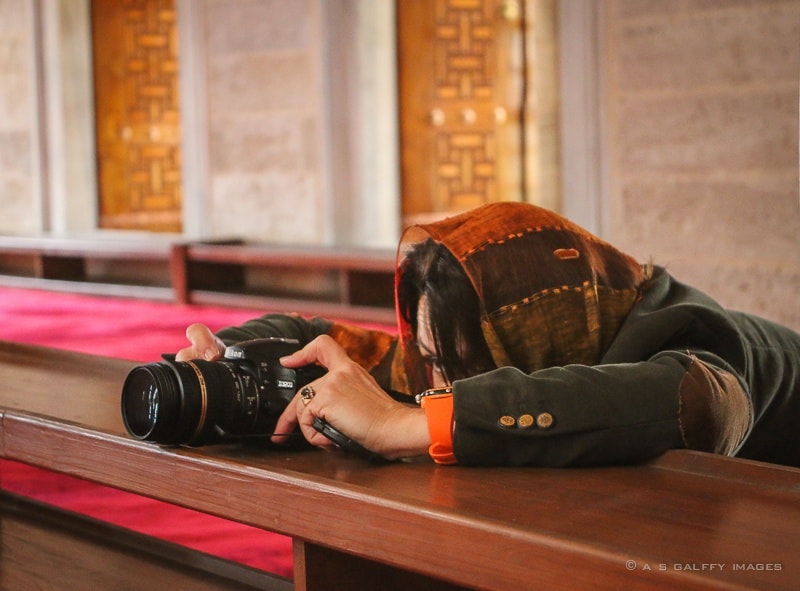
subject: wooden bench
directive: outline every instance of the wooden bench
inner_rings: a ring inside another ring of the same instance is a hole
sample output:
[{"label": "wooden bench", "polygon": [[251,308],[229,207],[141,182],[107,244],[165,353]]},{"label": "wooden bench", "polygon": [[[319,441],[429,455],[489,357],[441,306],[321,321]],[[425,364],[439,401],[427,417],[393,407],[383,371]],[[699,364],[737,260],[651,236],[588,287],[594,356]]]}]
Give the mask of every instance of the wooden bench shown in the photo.
[{"label": "wooden bench", "polygon": [[156,239],[109,238],[101,240],[84,238],[43,236],[39,237],[22,237],[0,236],[0,283],[11,286],[38,288],[102,295],[137,297],[164,300],[172,300],[173,292],[169,274],[170,242]]},{"label": "wooden bench", "polygon": [[[796,590],[800,579],[800,470],[685,451],[672,451],[644,465],[589,469],[487,469],[437,466],[427,461],[376,465],[346,455],[316,451],[292,451],[234,444],[198,448],[162,447],[132,440],[125,432],[120,414],[120,387],[133,362],[0,342],[0,456],[112,486],[291,536],[294,540],[294,587],[299,591],[322,589],[440,590],[469,589],[504,591],[511,589],[685,590]],[[19,568],[29,559],[23,554],[9,555],[4,537],[0,573]],[[70,563],[71,546],[53,545],[57,560]],[[5,537],[7,516],[3,511],[0,532]]]},{"label": "wooden bench", "polygon": [[366,249],[314,247],[308,248],[249,243],[233,240],[177,242],[173,239],[152,237],[93,239],[44,236],[40,237],[18,237],[0,236],[0,285],[53,289],[100,295],[125,296],[191,303],[259,308],[279,312],[293,312],[394,324],[394,304],[395,251]]},{"label": "wooden bench", "polygon": [[185,303],[209,303],[239,306],[260,306],[275,310],[354,318],[364,321],[394,323],[394,289],[395,251],[371,249],[290,247],[274,245],[250,244],[235,241],[179,243],[172,247],[172,281],[178,301]]}]

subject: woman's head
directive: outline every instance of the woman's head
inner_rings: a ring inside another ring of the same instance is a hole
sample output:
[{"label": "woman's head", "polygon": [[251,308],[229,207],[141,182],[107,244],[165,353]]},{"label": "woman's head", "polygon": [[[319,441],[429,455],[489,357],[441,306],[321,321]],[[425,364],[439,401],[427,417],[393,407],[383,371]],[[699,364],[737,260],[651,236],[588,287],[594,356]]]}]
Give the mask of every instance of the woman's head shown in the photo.
[{"label": "woman's head", "polygon": [[432,382],[436,385],[442,380],[447,383],[493,369],[494,364],[481,329],[481,307],[478,296],[460,265],[446,247],[428,239],[413,246],[403,261],[398,286],[398,303],[403,320],[410,326],[421,355],[430,369]]},{"label": "woman's head", "polygon": [[418,348],[420,338],[426,344],[425,320],[430,320],[430,359],[437,361],[450,381],[479,374],[495,367],[513,366],[527,373],[547,367],[575,364],[591,365],[599,363],[636,300],[648,273],[636,260],[554,212],[530,204],[501,201],[430,224],[408,228],[401,241],[396,294],[401,348],[393,372],[397,389],[414,393],[431,384],[430,375],[425,376]]}]

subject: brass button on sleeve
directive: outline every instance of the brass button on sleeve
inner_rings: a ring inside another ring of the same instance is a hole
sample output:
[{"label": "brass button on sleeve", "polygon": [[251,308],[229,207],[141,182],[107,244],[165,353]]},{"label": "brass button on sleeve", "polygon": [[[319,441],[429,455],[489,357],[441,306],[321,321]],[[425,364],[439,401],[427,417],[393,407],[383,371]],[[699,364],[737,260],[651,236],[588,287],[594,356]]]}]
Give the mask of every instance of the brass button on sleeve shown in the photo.
[{"label": "brass button on sleeve", "polygon": [[533,416],[529,414],[522,414],[518,419],[518,427],[526,429],[535,426],[535,420]]},{"label": "brass button on sleeve", "polygon": [[551,414],[547,412],[543,412],[536,417],[536,423],[539,428],[546,429],[550,428],[553,424],[554,418]]},{"label": "brass button on sleeve", "polygon": [[511,416],[506,415],[499,418],[498,422],[501,427],[508,428],[514,427],[516,424],[516,420]]}]

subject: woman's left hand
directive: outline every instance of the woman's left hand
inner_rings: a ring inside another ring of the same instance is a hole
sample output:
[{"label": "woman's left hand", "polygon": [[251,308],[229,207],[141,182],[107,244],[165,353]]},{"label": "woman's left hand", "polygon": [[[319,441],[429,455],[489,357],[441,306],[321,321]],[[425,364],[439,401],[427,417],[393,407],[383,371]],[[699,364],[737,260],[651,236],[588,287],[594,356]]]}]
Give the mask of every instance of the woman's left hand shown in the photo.
[{"label": "woman's left hand", "polygon": [[[315,394],[310,400],[303,400],[299,393],[294,397],[280,417],[276,426],[276,433],[291,433],[298,424],[304,436],[312,445],[328,448],[334,446],[332,441],[311,426],[315,417],[320,417],[347,436],[368,449],[390,459],[426,454],[430,442],[424,410],[398,402],[386,394],[366,370],[349,358],[345,350],[329,336],[323,335],[315,339],[302,349],[280,360],[283,365],[290,368],[297,368],[315,363],[326,368],[328,373],[310,384]],[[285,442],[287,435],[275,435],[272,440],[277,443]]]}]

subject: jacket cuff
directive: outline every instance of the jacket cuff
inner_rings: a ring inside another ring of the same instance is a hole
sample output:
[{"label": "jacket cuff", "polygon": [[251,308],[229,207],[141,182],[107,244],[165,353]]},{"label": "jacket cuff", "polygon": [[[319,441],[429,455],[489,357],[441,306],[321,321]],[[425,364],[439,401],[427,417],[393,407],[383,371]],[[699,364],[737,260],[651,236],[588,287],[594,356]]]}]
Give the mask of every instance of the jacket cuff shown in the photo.
[{"label": "jacket cuff", "polygon": [[733,455],[751,429],[753,414],[749,398],[736,377],[730,373],[706,363],[692,356],[692,362],[680,384],[680,427],[686,447],[690,449],[725,455]]}]

